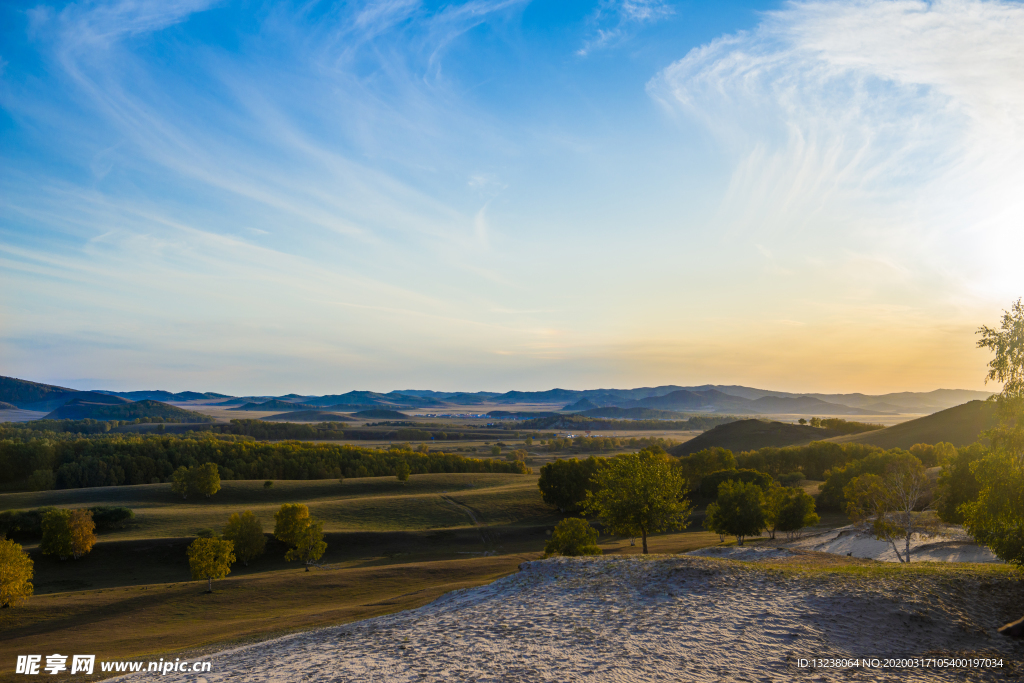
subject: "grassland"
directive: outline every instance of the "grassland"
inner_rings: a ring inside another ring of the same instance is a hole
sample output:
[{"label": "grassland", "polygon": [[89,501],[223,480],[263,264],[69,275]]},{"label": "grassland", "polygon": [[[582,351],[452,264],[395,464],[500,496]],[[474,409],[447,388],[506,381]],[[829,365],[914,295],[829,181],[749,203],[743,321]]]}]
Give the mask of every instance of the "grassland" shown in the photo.
[{"label": "grassland", "polygon": [[995,426],[998,420],[995,403],[984,401],[971,401],[964,404],[923,417],[891,426],[881,430],[832,438],[827,440],[839,443],[859,443],[878,446],[886,449],[897,448],[907,449],[918,443],[934,444],[941,442],[949,442],[958,447],[970,445],[978,440],[981,432]]},{"label": "grassland", "polygon": [[[1,494],[0,509],[24,509],[45,506],[125,505],[137,512],[130,527],[102,535],[91,553],[78,561],[62,561],[41,554],[34,545],[27,546],[35,564],[36,595],[24,606],[0,612],[0,680],[11,679],[15,655],[38,651],[92,653],[102,660],[175,656],[325,625],[342,623],[424,605],[447,591],[486,583],[516,570],[521,562],[539,557],[548,533],[560,517],[540,500],[536,475],[479,474],[415,475],[405,485],[390,477],[335,481],[276,481],[270,489],[261,481],[224,481],[222,490],[209,500],[181,500],[166,484]],[[215,594],[203,594],[204,583],[191,581],[184,550],[201,527],[219,530],[231,512],[253,509],[270,532],[275,510],[285,502],[304,502],[326,525],[328,550],[323,559],[327,568],[308,572],[283,560],[284,546],[271,539],[264,555],[245,566],[236,563],[229,578],[215,582]],[[718,543],[719,537],[699,530],[655,536],[650,540],[653,551],[674,553]],[[628,539],[605,537],[601,545],[607,554],[640,553]]]}]

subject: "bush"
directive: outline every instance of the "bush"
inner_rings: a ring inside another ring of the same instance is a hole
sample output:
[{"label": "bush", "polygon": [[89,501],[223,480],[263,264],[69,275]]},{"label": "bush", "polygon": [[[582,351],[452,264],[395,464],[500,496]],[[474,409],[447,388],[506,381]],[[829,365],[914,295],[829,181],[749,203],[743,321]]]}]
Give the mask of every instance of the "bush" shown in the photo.
[{"label": "bush", "polygon": [[602,550],[597,546],[598,532],[583,518],[569,518],[561,521],[557,524],[550,539],[545,546],[545,558],[553,555],[574,556],[583,556],[602,555]]}]

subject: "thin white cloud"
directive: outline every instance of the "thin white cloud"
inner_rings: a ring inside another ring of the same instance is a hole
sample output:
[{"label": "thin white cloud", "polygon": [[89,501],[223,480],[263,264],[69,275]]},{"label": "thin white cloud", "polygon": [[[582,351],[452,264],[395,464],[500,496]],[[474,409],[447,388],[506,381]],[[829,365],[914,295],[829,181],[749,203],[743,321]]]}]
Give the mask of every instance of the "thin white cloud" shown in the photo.
[{"label": "thin white cloud", "polygon": [[860,0],[856,2],[798,2],[770,15],[755,31],[724,37],[692,52],[660,73],[647,87],[651,95],[713,131],[734,169],[715,228],[734,241],[772,238],[796,254],[829,253],[852,262],[879,254],[943,274],[950,286],[939,297],[962,291],[966,279],[979,297],[1004,297],[1024,288],[1024,272],[1006,255],[1024,250],[1024,43],[1024,4],[992,0]]},{"label": "thin white cloud", "polygon": [[584,56],[596,51],[610,47],[629,38],[645,25],[655,23],[675,13],[673,7],[664,0],[601,0],[598,7],[591,16],[588,22],[591,28],[591,35],[577,51],[577,55]]}]

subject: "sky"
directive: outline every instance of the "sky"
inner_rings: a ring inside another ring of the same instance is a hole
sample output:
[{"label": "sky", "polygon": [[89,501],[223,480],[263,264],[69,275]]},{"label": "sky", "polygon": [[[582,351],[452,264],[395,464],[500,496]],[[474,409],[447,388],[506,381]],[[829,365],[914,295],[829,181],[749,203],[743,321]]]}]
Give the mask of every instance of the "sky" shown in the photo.
[{"label": "sky", "polygon": [[424,388],[455,391],[735,384],[789,391],[875,393],[983,387],[988,352],[975,348],[976,332],[1024,293],[1024,4],[1015,0],[860,0],[845,2],[610,0],[392,0],[276,2],[121,0],[49,4],[34,1],[0,7],[0,374],[77,388],[198,390],[240,395]]}]

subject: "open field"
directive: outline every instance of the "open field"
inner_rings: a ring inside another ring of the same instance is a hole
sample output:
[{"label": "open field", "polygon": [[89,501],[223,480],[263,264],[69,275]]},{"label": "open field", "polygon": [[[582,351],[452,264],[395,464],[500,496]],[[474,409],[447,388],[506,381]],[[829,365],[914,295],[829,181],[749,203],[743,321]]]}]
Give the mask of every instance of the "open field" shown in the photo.
[{"label": "open field", "polygon": [[537,485],[538,475],[492,474],[427,474],[413,476],[404,484],[393,477],[362,478],[345,480],[275,481],[271,489],[265,489],[263,481],[223,481],[221,490],[210,499],[183,499],[171,492],[169,484],[74,489],[29,493],[0,493],[0,510],[33,508],[51,505],[61,507],[83,507],[99,505],[118,505],[132,508],[137,516],[128,528],[102,535],[102,540],[121,540],[193,536],[201,528],[220,529],[232,513],[250,509],[257,514],[268,532],[272,531],[275,513],[282,503],[307,503],[313,516],[322,519],[327,532],[421,530],[472,527],[474,523],[467,513],[445,499],[467,499],[483,524],[554,523],[551,509],[542,503]]}]

